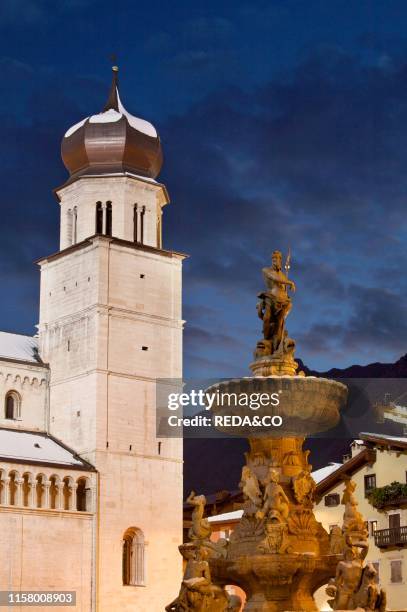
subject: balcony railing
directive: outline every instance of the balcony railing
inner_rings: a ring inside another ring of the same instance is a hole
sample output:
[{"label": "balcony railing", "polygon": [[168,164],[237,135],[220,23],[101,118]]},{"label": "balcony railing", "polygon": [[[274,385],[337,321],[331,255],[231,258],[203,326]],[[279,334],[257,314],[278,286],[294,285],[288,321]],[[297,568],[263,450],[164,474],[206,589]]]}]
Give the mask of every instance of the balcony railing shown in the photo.
[{"label": "balcony railing", "polygon": [[379,548],[394,547],[404,546],[407,545],[407,526],[400,527],[378,530],[376,530],[374,535],[375,543]]}]

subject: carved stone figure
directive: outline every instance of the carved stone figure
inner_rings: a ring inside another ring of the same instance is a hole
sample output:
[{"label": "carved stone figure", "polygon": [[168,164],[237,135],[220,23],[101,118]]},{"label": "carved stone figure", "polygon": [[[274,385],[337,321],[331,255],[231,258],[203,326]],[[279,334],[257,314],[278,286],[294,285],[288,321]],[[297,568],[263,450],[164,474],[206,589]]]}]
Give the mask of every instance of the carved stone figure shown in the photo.
[{"label": "carved stone figure", "polygon": [[282,255],[280,251],[274,251],[272,255],[272,263],[271,267],[263,268],[263,276],[266,287],[266,291],[259,294],[260,301],[257,306],[258,315],[263,321],[263,333],[264,339],[272,342],[272,348],[273,352],[277,350],[282,342],[284,337],[284,328],[285,320],[290,311],[292,306],[291,299],[288,293],[288,289],[295,291],[295,285],[282,270]]},{"label": "carved stone figure", "polygon": [[343,554],[345,547],[345,541],[343,533],[341,528],[337,525],[332,527],[330,534],[330,554]]},{"label": "carved stone figure", "polygon": [[290,541],[287,533],[288,529],[286,524],[272,521],[267,521],[265,526],[266,532],[266,536],[262,542],[258,546],[258,550],[263,553],[275,553],[282,554],[286,552],[292,552],[292,548],[290,545]]},{"label": "carved stone figure", "polygon": [[356,608],[360,608],[368,612],[384,612],[386,605],[386,594],[384,590],[379,588],[377,582],[377,574],[376,570],[372,564],[368,564],[363,570],[361,583],[359,589],[355,595],[353,603]]},{"label": "carved stone figure", "polygon": [[314,480],[308,470],[302,470],[293,480],[293,486],[295,497],[298,503],[302,504],[306,506],[312,504],[314,493],[316,488],[316,484]]},{"label": "carved stone figure", "polygon": [[257,342],[256,348],[254,352],[254,356],[256,359],[264,357],[269,356],[272,354],[273,350],[272,346],[272,342],[273,341],[264,339]]},{"label": "carved stone figure", "polygon": [[192,490],[186,501],[188,503],[194,506],[194,509],[192,513],[192,525],[188,533],[190,540],[203,540],[209,538],[211,534],[211,527],[209,521],[203,517],[206,503],[206,499],[204,495],[197,495]]},{"label": "carved stone figure", "polygon": [[354,599],[354,595],[358,589],[361,581],[363,563],[353,547],[349,547],[345,549],[344,560],[339,562],[337,568],[335,578],[329,582],[326,593],[334,599],[328,601],[333,610],[350,610],[354,609],[353,603]]},{"label": "carved stone figure", "polygon": [[279,522],[285,522],[289,513],[289,500],[284,490],[279,483],[279,474],[277,470],[273,468],[270,468],[266,482],[264,494],[264,503],[262,509],[256,513],[256,518],[263,518],[268,516]]},{"label": "carved stone figure", "polygon": [[240,480],[239,486],[242,490],[245,500],[248,500],[254,505],[255,509],[260,507],[262,502],[262,497],[258,481],[256,475],[251,471],[250,467],[246,465],[242,469],[241,482]]},{"label": "carved stone figure", "polygon": [[[345,506],[343,527],[341,531],[345,540],[344,559],[338,563],[335,578],[329,582],[326,592],[332,599],[328,602],[334,610],[363,610],[367,612],[384,612],[386,603],[385,591],[379,590],[376,581],[376,569],[370,564],[363,568],[363,563],[368,551],[367,532],[361,515],[357,508],[357,502],[354,495],[356,484],[349,479],[345,484],[345,488],[342,498],[342,502]],[[331,553],[335,542],[331,538]],[[339,532],[337,532],[337,542],[339,546]]]},{"label": "carved stone figure", "polygon": [[299,364],[294,360],[295,341],[289,337],[285,327],[285,320],[291,310],[292,304],[289,291],[295,291],[295,283],[288,278],[289,261],[290,255],[286,258],[285,273],[282,269],[282,255],[280,251],[273,251],[272,256],[272,266],[263,268],[263,274],[266,290],[258,294],[257,312],[259,317],[263,322],[263,339],[258,342],[254,354],[255,360],[250,366],[256,376],[285,375],[295,375]]},{"label": "carved stone figure", "polygon": [[203,612],[204,610],[210,612],[225,612],[229,609],[230,596],[220,587],[212,583],[209,565],[206,559],[207,554],[204,548],[193,543],[190,543],[179,547],[182,555],[187,562],[181,587],[178,597],[165,608],[166,612]]},{"label": "carved stone figure", "polygon": [[289,338],[287,330],[283,330],[283,338],[279,345],[274,353],[275,356],[282,356],[294,359],[295,348],[296,346],[295,340]]},{"label": "carved stone figure", "polygon": [[357,509],[358,503],[354,495],[354,493],[356,486],[355,482],[351,480],[347,480],[345,483],[345,489],[342,498],[341,503],[345,505],[345,508],[343,520],[343,532],[349,536],[353,535],[355,537],[359,540],[366,539],[368,534],[364,520],[361,514]]},{"label": "carved stone figure", "polygon": [[[335,579],[331,580],[327,588],[327,594],[334,598],[328,601],[333,610],[363,610],[366,612],[385,612],[386,604],[386,595],[384,590],[380,589],[377,584],[377,573],[373,565],[369,564],[363,568],[363,560],[367,553],[367,544],[364,543],[361,551],[358,555],[356,546],[346,548],[344,558],[345,559],[338,564]],[[359,543],[360,548],[363,543]]]}]

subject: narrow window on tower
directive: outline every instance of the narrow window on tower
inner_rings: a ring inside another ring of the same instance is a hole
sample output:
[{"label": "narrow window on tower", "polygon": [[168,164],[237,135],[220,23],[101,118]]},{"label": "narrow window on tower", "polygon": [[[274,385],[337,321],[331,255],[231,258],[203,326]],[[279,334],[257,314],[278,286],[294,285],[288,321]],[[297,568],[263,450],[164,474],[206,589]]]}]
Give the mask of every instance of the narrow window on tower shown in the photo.
[{"label": "narrow window on tower", "polygon": [[138,241],[138,208],[136,203],[133,208],[133,240],[136,244]]},{"label": "narrow window on tower", "polygon": [[72,243],[75,244],[77,243],[77,208],[76,205],[73,209],[73,238]]},{"label": "narrow window on tower", "polygon": [[67,214],[67,241],[68,245],[72,245],[72,210],[70,209],[68,209]]},{"label": "narrow window on tower", "polygon": [[161,224],[162,222],[161,214],[161,210],[158,214],[157,221],[157,247],[160,248],[162,247],[162,228]]},{"label": "narrow window on tower", "polygon": [[103,209],[102,204],[99,200],[96,204],[96,214],[95,229],[95,233],[98,234],[102,234],[103,232]]},{"label": "narrow window on tower", "polygon": [[143,206],[141,211],[140,220],[140,226],[141,224],[140,231],[140,243],[143,244],[144,244],[144,224],[145,210],[145,206]]},{"label": "narrow window on tower", "polygon": [[107,203],[106,201],[106,235],[108,236],[112,236],[112,202],[108,201]]}]

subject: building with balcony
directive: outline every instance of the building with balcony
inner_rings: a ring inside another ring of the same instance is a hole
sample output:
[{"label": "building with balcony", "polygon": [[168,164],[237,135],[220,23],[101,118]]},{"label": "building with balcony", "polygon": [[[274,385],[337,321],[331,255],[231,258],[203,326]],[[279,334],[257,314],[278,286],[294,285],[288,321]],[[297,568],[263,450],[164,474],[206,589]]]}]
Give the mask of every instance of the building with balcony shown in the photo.
[{"label": "building with balcony", "polygon": [[[359,509],[366,520],[369,533],[369,549],[367,560],[373,564],[378,572],[380,586],[386,590],[388,599],[388,610],[407,610],[407,438],[367,433],[361,433],[360,438],[352,443],[350,458],[318,482],[317,491],[317,504],[315,510],[316,517],[328,531],[336,525],[342,526],[343,510],[341,503],[344,480],[349,477],[357,483],[356,495],[359,505]],[[323,586],[316,595],[321,610],[329,610]]]}]

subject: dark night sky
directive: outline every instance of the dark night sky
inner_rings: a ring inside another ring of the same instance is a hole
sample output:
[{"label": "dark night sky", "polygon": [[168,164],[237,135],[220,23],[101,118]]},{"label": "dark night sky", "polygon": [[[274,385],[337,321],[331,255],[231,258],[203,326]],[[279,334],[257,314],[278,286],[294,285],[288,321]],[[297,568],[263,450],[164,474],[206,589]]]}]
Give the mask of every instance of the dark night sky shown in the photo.
[{"label": "dark night sky", "polygon": [[1,117],[1,188],[0,329],[33,334],[38,317],[38,273],[32,261],[58,249],[58,206],[51,191],[67,177],[59,155],[60,140],[68,126],[102,109],[110,85],[110,53],[118,54],[121,96],[128,110],[155,123],[163,141],[165,164],[160,179],[167,184],[173,203],[165,210],[164,246],[189,253],[184,280],[184,315],[188,322],[185,338],[185,374],[231,376],[244,374],[261,331],[255,311],[256,293],[262,289],[261,271],[274,248],[292,249],[292,274],[298,289],[287,326],[298,345],[297,353],[309,366],[320,369],[374,361],[393,361],[407,351],[406,287],[407,110],[407,6],[404,0],[366,1],[259,0],[146,2],[77,0],[2,0],[0,7]]}]

